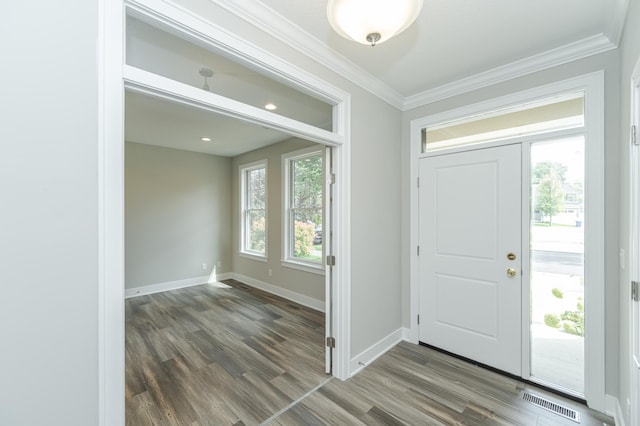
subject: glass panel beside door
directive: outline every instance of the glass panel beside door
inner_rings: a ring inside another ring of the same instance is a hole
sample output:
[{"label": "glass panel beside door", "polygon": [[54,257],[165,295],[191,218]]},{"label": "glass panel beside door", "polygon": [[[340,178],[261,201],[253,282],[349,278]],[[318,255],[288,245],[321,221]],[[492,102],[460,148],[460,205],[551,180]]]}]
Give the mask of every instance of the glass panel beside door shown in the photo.
[{"label": "glass panel beside door", "polygon": [[584,286],[584,222],[584,218],[585,138],[581,135],[573,137],[531,144],[531,185],[530,192],[531,220],[530,224],[531,304],[531,376],[533,380],[578,396],[584,396],[585,357]]}]

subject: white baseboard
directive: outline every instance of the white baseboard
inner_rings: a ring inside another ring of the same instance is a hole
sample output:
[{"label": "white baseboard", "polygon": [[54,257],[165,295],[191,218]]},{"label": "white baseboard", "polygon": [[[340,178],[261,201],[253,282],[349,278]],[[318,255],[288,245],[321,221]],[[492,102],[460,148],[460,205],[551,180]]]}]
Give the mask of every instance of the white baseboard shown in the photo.
[{"label": "white baseboard", "polygon": [[625,426],[624,416],[623,413],[622,408],[619,402],[618,398],[610,395],[605,395],[606,414],[614,418],[615,424],[617,426]]},{"label": "white baseboard", "polygon": [[368,365],[384,354],[396,345],[403,340],[404,330],[401,328],[396,330],[353,358],[350,363],[350,376],[354,376],[362,370]]},{"label": "white baseboard", "polygon": [[125,289],[125,298],[129,298],[139,296],[152,294],[172,290],[188,287],[205,284],[207,283],[210,277],[208,276],[204,276],[200,277],[196,277],[187,279],[168,282],[129,288]]},{"label": "white baseboard", "polygon": [[197,277],[181,280],[155,284],[125,289],[125,298],[129,298],[146,295],[204,284],[229,279],[235,279],[253,287],[284,298],[319,311],[325,312],[325,303],[323,301],[282,288],[244,275],[231,272],[217,274],[215,277],[207,276]]},{"label": "white baseboard", "polygon": [[222,281],[228,279],[233,279],[233,273],[228,272],[226,273],[221,273],[216,275],[216,281]]},{"label": "white baseboard", "polygon": [[410,327],[403,327],[402,330],[402,340],[410,343],[417,344],[418,344],[418,340],[414,338],[413,334],[412,336],[412,331]]},{"label": "white baseboard", "polygon": [[[322,312],[325,312],[325,305],[324,301],[320,300],[289,290],[237,273],[219,274],[218,277],[218,281],[225,279],[234,279],[255,288],[259,289],[286,299]],[[223,274],[227,278],[220,278]]]}]

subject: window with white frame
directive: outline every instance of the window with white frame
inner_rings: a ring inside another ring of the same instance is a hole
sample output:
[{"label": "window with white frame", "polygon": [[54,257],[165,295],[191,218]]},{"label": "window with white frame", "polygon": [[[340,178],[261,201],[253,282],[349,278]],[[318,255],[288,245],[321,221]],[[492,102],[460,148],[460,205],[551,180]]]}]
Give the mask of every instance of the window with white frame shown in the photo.
[{"label": "window with white frame", "polygon": [[267,236],[266,221],[267,191],[267,160],[262,160],[257,162],[241,166],[240,169],[241,228],[241,253],[246,255],[255,256],[266,259]]},{"label": "window with white frame", "polygon": [[323,244],[323,158],[321,149],[313,148],[292,152],[283,156],[284,179],[284,243],[284,261],[289,265],[315,268],[322,270]]}]

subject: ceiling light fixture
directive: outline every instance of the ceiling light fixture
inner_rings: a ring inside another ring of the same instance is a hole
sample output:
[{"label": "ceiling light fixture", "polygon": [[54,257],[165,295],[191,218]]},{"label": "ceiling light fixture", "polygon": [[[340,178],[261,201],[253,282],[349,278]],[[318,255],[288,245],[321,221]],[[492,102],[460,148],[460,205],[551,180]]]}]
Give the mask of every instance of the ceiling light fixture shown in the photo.
[{"label": "ceiling light fixture", "polygon": [[266,109],[272,111],[277,109],[277,106],[275,104],[271,103],[267,103],[264,107]]},{"label": "ceiling light fixture", "polygon": [[207,68],[200,68],[199,73],[203,78],[204,76],[204,84],[202,88],[204,90],[205,90],[209,91],[210,89],[207,78],[213,77],[214,73],[211,69]]},{"label": "ceiling light fixture", "polygon": [[201,141],[206,142],[210,142],[211,140],[211,138],[207,137],[201,137]]},{"label": "ceiling light fixture", "polygon": [[336,32],[342,36],[360,43],[374,46],[387,40],[403,31],[413,23],[421,11],[423,4],[423,0],[329,0],[327,7],[327,14],[329,22]]}]

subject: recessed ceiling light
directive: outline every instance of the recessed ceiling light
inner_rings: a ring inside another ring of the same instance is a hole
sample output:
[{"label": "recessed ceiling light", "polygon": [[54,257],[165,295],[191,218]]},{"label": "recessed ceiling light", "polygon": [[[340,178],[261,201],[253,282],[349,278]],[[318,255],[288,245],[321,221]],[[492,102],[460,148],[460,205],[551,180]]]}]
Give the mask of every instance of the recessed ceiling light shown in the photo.
[{"label": "recessed ceiling light", "polygon": [[271,103],[267,103],[264,107],[266,109],[272,111],[277,109],[277,106],[275,104]]},{"label": "recessed ceiling light", "polygon": [[211,138],[207,137],[201,137],[201,141],[208,142],[212,141],[211,140]]}]

